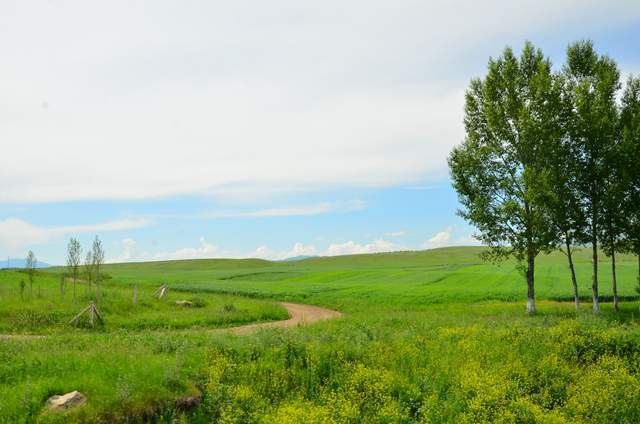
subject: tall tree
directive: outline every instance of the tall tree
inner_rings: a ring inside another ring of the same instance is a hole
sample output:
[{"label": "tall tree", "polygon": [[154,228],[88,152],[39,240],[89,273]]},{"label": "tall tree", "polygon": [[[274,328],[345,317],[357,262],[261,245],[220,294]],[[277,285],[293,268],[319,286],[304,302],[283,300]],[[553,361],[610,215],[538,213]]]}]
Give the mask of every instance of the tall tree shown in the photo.
[{"label": "tall tree", "polygon": [[80,244],[78,240],[72,237],[69,241],[67,249],[67,256],[66,263],[67,261],[68,274],[71,275],[73,281],[74,295],[74,300],[76,297],[76,286],[79,269],[81,261],[82,249]]},{"label": "tall tree", "polygon": [[104,263],[104,251],[102,247],[102,244],[97,235],[93,241],[92,250],[93,270],[94,272],[97,291],[97,295],[98,301],[100,298],[100,293],[101,271],[102,266]]},{"label": "tall tree", "polygon": [[32,299],[33,293],[33,284],[36,266],[37,266],[37,259],[33,251],[29,250],[25,260],[25,266],[27,270],[30,286],[30,296]]},{"label": "tall tree", "polygon": [[584,209],[588,220],[586,241],[592,245],[592,279],[593,309],[595,313],[599,313],[598,260],[598,243],[602,234],[603,215],[608,167],[607,159],[610,155],[611,146],[615,145],[617,125],[617,115],[616,94],[619,88],[619,72],[615,63],[606,56],[598,56],[591,41],[583,41],[569,45],[567,52],[567,62],[564,69],[567,95],[571,104],[571,111],[568,132],[574,150],[577,163],[576,188],[584,202]]},{"label": "tall tree", "polygon": [[605,189],[602,201],[602,224],[600,237],[604,253],[611,258],[612,284],[613,303],[615,312],[619,310],[619,304],[617,285],[616,253],[623,250],[623,236],[628,219],[624,205],[628,190],[628,173],[625,168],[627,164],[622,154],[622,146],[617,136],[615,143],[608,148],[607,156],[605,160],[607,164],[604,181]]},{"label": "tall tree", "polygon": [[465,119],[466,138],[462,144],[454,148],[449,157],[449,164],[453,183],[463,207],[458,213],[478,229],[477,238],[490,247],[487,256],[495,260],[511,255],[518,260],[526,275],[527,289],[527,313],[535,313],[535,259],[538,254],[553,249],[556,237],[541,201],[545,196],[541,192],[549,188],[546,160],[558,138],[562,136],[561,113],[562,105],[561,98],[562,88],[561,79],[553,74],[550,61],[530,43],[526,43],[519,59],[508,47],[498,59],[489,61],[487,77],[483,80],[473,79],[466,94]]},{"label": "tall tree", "polygon": [[625,229],[625,247],[628,252],[636,255],[638,259],[638,283],[640,287],[640,168],[637,164],[640,164],[640,77],[629,77],[622,97],[620,119],[621,157],[626,161],[623,168],[626,172],[627,191],[623,208],[627,219]]},{"label": "tall tree", "polygon": [[578,311],[580,303],[578,286],[573,256],[575,245],[585,238],[586,219],[581,197],[576,187],[577,164],[575,158],[575,152],[567,134],[566,123],[570,120],[569,116],[571,109],[567,96],[563,95],[561,120],[564,128],[564,135],[554,140],[552,152],[547,159],[549,174],[549,188],[542,192],[543,196],[541,200],[548,210],[549,222],[557,232],[557,243],[559,250],[566,255],[571,278],[575,307]]}]

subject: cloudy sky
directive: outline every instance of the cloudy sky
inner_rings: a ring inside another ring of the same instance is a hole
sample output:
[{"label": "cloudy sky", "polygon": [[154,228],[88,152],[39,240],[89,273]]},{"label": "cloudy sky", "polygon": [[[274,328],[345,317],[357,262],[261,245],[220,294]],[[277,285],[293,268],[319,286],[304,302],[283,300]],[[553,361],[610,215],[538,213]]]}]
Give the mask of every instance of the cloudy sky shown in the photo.
[{"label": "cloudy sky", "polygon": [[452,146],[463,139],[462,116],[463,94],[470,79],[484,74],[488,57],[498,55],[507,44],[518,49],[529,39],[561,66],[568,42],[591,38],[599,50],[616,58],[624,74],[640,72],[640,2],[634,1],[318,1],[72,1],[52,0],[40,2],[0,0],[0,256],[23,257],[29,248],[43,261],[63,264],[67,239],[76,235],[86,246],[95,234],[103,239],[109,261],[121,261],[203,257],[261,257],[275,259],[298,255],[329,255],[411,249],[473,243],[473,230],[455,215],[457,200],[449,182],[445,159]]}]

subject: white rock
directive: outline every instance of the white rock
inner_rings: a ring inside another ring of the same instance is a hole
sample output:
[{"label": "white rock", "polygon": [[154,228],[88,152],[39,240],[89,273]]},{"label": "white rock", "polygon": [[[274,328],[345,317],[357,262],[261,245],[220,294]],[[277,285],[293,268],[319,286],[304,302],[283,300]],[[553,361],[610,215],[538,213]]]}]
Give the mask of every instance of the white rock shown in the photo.
[{"label": "white rock", "polygon": [[47,400],[47,405],[49,409],[54,410],[66,409],[74,407],[81,405],[86,402],[86,396],[78,391],[74,391],[63,395],[55,395],[51,397]]}]

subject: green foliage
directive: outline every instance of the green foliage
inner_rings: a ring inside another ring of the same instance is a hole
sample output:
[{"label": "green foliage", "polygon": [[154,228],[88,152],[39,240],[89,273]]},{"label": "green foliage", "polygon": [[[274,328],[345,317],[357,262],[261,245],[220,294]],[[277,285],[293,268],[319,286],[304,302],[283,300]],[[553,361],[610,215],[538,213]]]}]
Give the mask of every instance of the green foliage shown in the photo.
[{"label": "green foliage", "polygon": [[630,373],[623,360],[615,356],[602,356],[595,365],[586,369],[583,375],[577,376],[576,384],[570,389],[566,405],[567,414],[572,420],[597,423],[607,422],[624,423],[636,423],[640,421],[640,380],[637,375]]},{"label": "green foliage", "polygon": [[548,209],[544,201],[552,197],[548,157],[553,154],[563,135],[564,104],[562,100],[563,80],[552,72],[550,61],[530,43],[526,43],[519,58],[508,47],[500,57],[489,61],[487,77],[483,80],[473,79],[466,94],[465,123],[466,137],[463,143],[452,150],[449,163],[453,184],[463,208],[458,213],[478,230],[476,237],[492,249],[484,253],[490,258],[497,259],[513,256],[519,261],[527,282],[528,292],[527,312],[535,313],[534,294],[535,259],[539,252],[550,252],[558,242],[557,228],[549,223]]},{"label": "green foliage", "polygon": [[452,326],[454,317],[437,326],[415,322],[411,329],[404,329],[385,320],[386,327],[377,326],[376,338],[358,338],[358,324],[352,321],[339,326],[333,325],[315,331],[263,336],[248,344],[232,344],[210,350],[207,358],[208,376],[205,388],[207,412],[212,419],[222,422],[316,422],[320,423],[417,422],[637,422],[640,402],[639,345],[638,333],[627,329],[606,329],[600,321],[563,319],[550,323],[538,318],[534,321],[510,314],[493,320],[473,320],[474,313],[460,314],[471,321],[459,326]]},{"label": "green foliage", "polygon": [[625,230],[625,244],[626,250],[640,256],[640,170],[637,165],[640,161],[640,78],[629,77],[622,98],[622,104],[620,122],[622,158],[627,158],[624,169],[628,171],[624,178],[629,182],[629,192],[622,207],[629,212]]},{"label": "green foliage", "polygon": [[466,95],[465,126],[467,136],[463,144],[453,149],[449,161],[453,183],[464,209],[459,213],[479,230],[477,237],[492,248],[491,253],[499,257],[513,255],[523,262],[531,251],[534,255],[549,250],[554,237],[537,199],[544,197],[538,192],[546,188],[546,158],[556,140],[562,137],[561,115],[561,82],[551,73],[551,65],[541,52],[527,42],[520,57],[516,57],[510,48],[505,49],[503,55],[489,62],[488,74],[484,80],[473,80]]}]

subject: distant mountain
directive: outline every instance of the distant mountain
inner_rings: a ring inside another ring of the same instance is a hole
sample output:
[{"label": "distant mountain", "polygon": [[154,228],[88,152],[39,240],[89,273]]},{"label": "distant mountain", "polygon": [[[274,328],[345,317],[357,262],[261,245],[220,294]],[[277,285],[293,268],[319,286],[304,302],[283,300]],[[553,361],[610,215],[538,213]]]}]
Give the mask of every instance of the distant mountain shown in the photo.
[{"label": "distant mountain", "polygon": [[[8,262],[7,259],[0,260],[0,268],[9,268],[7,267],[16,268],[25,268],[26,263],[25,259],[21,258],[10,258]],[[38,261],[36,265],[37,268],[47,268],[53,266],[47,263]]]},{"label": "distant mountain", "polygon": [[299,255],[298,256],[290,257],[291,258],[282,259],[282,261],[298,261],[311,258],[313,258],[316,256]]}]

